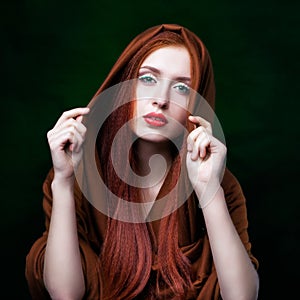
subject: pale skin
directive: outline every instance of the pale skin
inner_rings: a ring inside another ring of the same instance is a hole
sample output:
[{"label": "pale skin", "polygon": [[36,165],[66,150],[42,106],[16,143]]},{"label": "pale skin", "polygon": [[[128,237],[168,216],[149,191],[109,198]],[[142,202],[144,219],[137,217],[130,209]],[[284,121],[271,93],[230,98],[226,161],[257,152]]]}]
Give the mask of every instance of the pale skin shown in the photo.
[{"label": "pale skin", "polygon": [[[47,135],[52,157],[54,172],[54,178],[52,183],[53,205],[48,238],[45,255],[44,270],[44,281],[47,289],[53,299],[82,299],[85,292],[85,287],[79,249],[73,192],[74,180],[74,169],[82,157],[82,146],[85,137],[86,129],[82,123],[82,117],[89,114],[89,109],[84,107],[70,110],[63,113],[53,128]],[[209,204],[202,209],[207,229],[221,292],[222,298],[232,300],[239,299],[257,299],[259,282],[258,276],[233,224],[227,208],[222,187],[219,184]],[[212,135],[211,124],[198,116],[191,116],[187,119],[193,124],[195,129],[190,133],[187,139],[187,171],[197,196],[201,196],[208,179],[219,183],[226,154],[226,147]],[[188,79],[190,75],[190,58],[186,48],[170,46],[157,50],[149,55],[143,63],[141,69],[142,74],[154,72],[147,67],[155,67],[161,74],[152,73],[153,76],[168,78],[175,81],[178,77],[187,79],[181,83],[188,85]],[[139,161],[142,170],[147,170],[149,158],[153,155],[159,153],[166,159],[167,165],[171,165],[171,155],[163,136],[159,130],[165,130],[168,134],[173,135],[171,128],[164,126],[160,128],[150,127],[141,121],[132,129],[141,136],[138,143]],[[137,103],[137,116],[155,111],[164,115],[168,120],[175,119],[182,123],[186,117],[185,111],[172,102],[168,96],[168,88],[158,101],[149,99],[141,105]],[[155,199],[164,181],[162,181],[147,190],[145,197],[149,197]],[[178,92],[178,85],[171,85],[172,91]],[[72,152],[73,161],[70,156]]]}]

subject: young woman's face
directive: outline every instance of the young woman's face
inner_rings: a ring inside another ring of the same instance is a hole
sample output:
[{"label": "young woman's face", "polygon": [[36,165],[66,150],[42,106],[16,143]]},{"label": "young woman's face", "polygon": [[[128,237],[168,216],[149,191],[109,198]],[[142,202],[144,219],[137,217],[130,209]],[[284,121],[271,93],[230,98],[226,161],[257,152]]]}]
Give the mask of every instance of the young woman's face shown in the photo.
[{"label": "young woman's face", "polygon": [[139,71],[136,94],[135,116],[133,120],[132,128],[137,136],[148,141],[159,142],[169,139],[175,138],[181,134],[186,123],[187,117],[187,111],[190,92],[189,86],[191,81],[190,56],[186,48],[178,46],[168,46],[160,49],[153,52],[144,60]]}]

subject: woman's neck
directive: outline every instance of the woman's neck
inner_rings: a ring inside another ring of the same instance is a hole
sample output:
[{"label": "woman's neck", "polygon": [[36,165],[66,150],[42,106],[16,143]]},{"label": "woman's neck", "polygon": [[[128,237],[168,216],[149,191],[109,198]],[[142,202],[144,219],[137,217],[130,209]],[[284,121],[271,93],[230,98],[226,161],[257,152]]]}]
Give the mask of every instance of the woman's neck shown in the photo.
[{"label": "woman's neck", "polygon": [[[170,144],[168,142],[162,143],[155,143],[140,139],[138,139],[135,144],[134,150],[135,154],[136,170],[139,175],[145,178],[145,186],[142,190],[142,201],[154,203],[166,178],[172,163],[172,156]],[[149,212],[151,209],[149,207]]]},{"label": "woman's neck", "polygon": [[[166,174],[169,169],[171,165],[172,159],[172,155],[170,146],[169,142],[160,143],[156,143],[141,139],[137,139],[135,147],[136,157],[137,169],[141,176],[145,176],[151,172],[151,163],[161,163],[161,156],[165,160],[166,170]],[[160,160],[151,161],[151,158],[159,158],[157,155],[160,155]]]}]

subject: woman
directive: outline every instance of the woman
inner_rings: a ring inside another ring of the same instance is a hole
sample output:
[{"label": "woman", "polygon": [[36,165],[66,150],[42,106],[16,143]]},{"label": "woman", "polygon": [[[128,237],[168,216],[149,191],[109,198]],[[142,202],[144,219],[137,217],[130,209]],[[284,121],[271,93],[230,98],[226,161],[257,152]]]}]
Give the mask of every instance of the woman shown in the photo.
[{"label": "woman", "polygon": [[[136,37],[123,52],[87,108],[76,108],[65,112],[48,133],[53,165],[43,185],[44,196],[43,205],[46,217],[46,231],[34,244],[26,258],[26,276],[33,299],[218,299],[257,299],[258,288],[257,261],[252,254],[247,229],[247,220],[245,200],[239,183],[225,166],[226,146],[212,135],[211,119],[200,117],[201,109],[195,90],[207,100],[211,108],[214,108],[215,88],[211,60],[203,43],[194,33],[179,25],[165,24],[150,28]],[[158,164],[151,165],[151,158],[158,154],[164,159],[162,176],[151,185],[138,185],[138,181],[126,182],[133,173],[139,178],[149,178]],[[100,176],[96,181],[90,173],[92,166],[84,148],[89,132],[96,132],[96,168]],[[92,129],[94,121],[88,123],[99,106],[108,114],[100,129]],[[125,83],[110,97],[114,100],[106,104],[101,96],[105,91],[119,83]],[[122,129],[124,124],[128,124],[120,140],[114,145],[116,134]],[[95,194],[104,206],[99,210],[91,199]],[[148,208],[142,213],[133,209],[135,204]],[[96,189],[102,180],[107,189]],[[123,161],[128,153],[130,167]],[[122,202],[130,204],[124,212]],[[156,206],[162,198],[167,200],[161,205]],[[156,210],[161,214],[152,214]]]}]

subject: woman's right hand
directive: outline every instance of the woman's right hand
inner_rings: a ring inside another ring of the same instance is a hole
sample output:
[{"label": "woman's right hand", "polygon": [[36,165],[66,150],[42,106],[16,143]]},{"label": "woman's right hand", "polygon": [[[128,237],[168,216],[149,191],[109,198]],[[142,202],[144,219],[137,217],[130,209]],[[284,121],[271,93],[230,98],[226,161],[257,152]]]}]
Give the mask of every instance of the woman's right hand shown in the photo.
[{"label": "woman's right hand", "polygon": [[86,127],[82,123],[83,116],[89,113],[89,107],[85,107],[83,108],[77,108],[64,112],[58,120],[54,127],[47,134],[48,141],[50,148],[54,171],[55,177],[64,180],[74,180],[74,171],[78,165],[82,157],[82,145],[85,139]]}]

